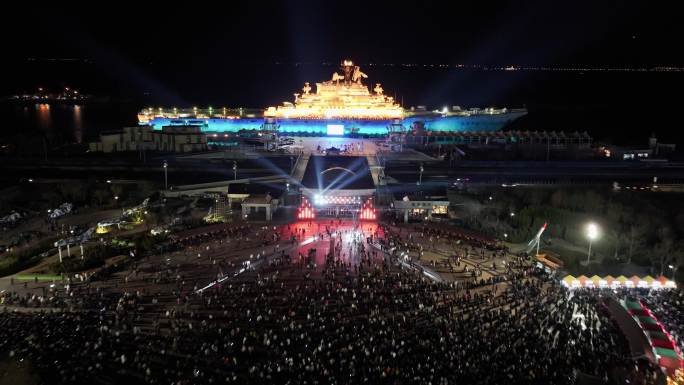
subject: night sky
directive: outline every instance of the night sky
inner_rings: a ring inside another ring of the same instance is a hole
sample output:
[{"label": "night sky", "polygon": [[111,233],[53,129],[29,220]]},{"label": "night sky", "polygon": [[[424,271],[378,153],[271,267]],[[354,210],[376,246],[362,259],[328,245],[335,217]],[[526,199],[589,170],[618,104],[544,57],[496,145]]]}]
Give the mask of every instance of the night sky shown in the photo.
[{"label": "night sky", "polygon": [[479,2],[475,5],[456,1],[386,2],[267,2],[253,1],[242,3],[229,1],[219,6],[169,2],[155,7],[118,3],[113,6],[38,8],[19,13],[3,27],[11,59],[36,58],[84,58],[97,60],[119,60],[133,64],[159,63],[192,71],[239,61],[338,62],[342,51],[362,62],[463,63],[495,65],[622,65],[633,66],[684,65],[682,49],[678,49],[684,36],[679,9],[654,5],[649,2],[596,1],[590,2]]},{"label": "night sky", "polygon": [[502,74],[478,71],[427,69],[368,68],[369,64],[456,64],[494,66],[524,66],[622,68],[684,67],[682,10],[669,3],[606,1],[462,2],[458,1],[384,2],[292,2],[226,1],[216,5],[166,2],[155,7],[136,3],[97,4],[90,7],[33,7],[8,13],[1,25],[7,70],[0,72],[0,95],[33,91],[39,86],[55,89],[69,85],[91,94],[129,98],[141,105],[168,106],[214,105],[262,108],[289,100],[305,81],[314,82],[327,79],[341,60],[348,57],[363,65],[371,83],[382,82],[385,90],[407,106],[423,104],[435,108],[443,105],[527,107],[533,113],[521,123],[522,128],[584,130],[622,134],[628,126],[637,141],[655,129],[674,139],[676,122],[668,114],[608,114],[604,111],[672,110],[679,107],[679,101],[669,96],[684,88],[684,72],[661,74],[553,74],[526,72]]},{"label": "night sky", "polygon": [[181,67],[187,64],[189,54],[196,65],[219,65],[237,61],[278,60],[296,62],[339,61],[340,52],[345,52],[364,62],[419,62],[538,65],[561,64],[650,66],[657,65],[684,65],[682,50],[678,49],[684,36],[679,9],[653,5],[649,2],[596,1],[583,3],[550,1],[528,2],[477,2],[477,6],[456,1],[386,2],[265,2],[253,1],[242,3],[230,1],[218,6],[167,3],[154,7],[134,4],[87,8],[79,7],[41,8],[19,13],[2,28],[14,38],[6,39],[12,59],[59,57],[87,58],[101,60],[111,56],[135,63],[163,61]]}]

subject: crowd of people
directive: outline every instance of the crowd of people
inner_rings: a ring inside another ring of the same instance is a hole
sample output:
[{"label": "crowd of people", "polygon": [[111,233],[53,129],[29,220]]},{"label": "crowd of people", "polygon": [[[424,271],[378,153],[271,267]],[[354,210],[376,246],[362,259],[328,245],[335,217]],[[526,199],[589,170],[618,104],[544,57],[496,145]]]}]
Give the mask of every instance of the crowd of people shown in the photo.
[{"label": "crowd of people", "polygon": [[684,352],[684,291],[681,288],[672,290],[654,290],[644,297],[649,308],[669,333],[680,352]]},{"label": "crowd of people", "polygon": [[[177,240],[184,247],[202,248],[205,244],[233,238],[266,240],[278,232],[301,240],[312,233],[331,244],[323,264],[300,264],[284,250],[276,251],[277,240],[269,240],[274,246],[267,263],[204,291],[184,290],[179,283],[154,292],[108,287],[106,281],[94,288],[90,283],[75,283],[67,290],[54,293],[37,308],[23,312],[31,297],[7,293],[0,322],[0,349],[11,360],[29,360],[49,383],[254,384],[490,384],[503,383],[574,384],[578,375],[589,376],[599,381],[610,381],[617,369],[634,370],[625,339],[603,309],[601,292],[586,290],[568,291],[545,273],[521,261],[504,276],[457,284],[450,282],[434,282],[414,270],[404,268],[390,255],[374,247],[373,237],[392,235],[392,230],[363,233],[364,229],[340,230],[330,226],[285,227],[281,233],[272,228],[236,227]],[[170,278],[183,270],[181,264],[168,266]],[[213,267],[208,256],[203,266],[191,260],[194,269]],[[122,275],[138,275],[139,267]]]}]

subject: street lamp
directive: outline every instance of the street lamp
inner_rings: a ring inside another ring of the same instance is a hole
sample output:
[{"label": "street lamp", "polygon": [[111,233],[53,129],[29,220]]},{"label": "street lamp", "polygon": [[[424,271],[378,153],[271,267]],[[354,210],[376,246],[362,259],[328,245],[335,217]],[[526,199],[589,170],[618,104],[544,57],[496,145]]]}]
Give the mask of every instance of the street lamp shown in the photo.
[{"label": "street lamp", "polygon": [[168,173],[167,175],[168,164],[166,160],[163,161],[163,166],[165,178],[165,189],[168,190]]},{"label": "street lamp", "polygon": [[420,169],[419,180],[418,184],[421,185],[422,183],[422,175],[424,171],[424,168],[422,163],[421,162]]},{"label": "street lamp", "polygon": [[236,161],[233,162],[233,166],[232,168],[234,172],[234,180],[238,179],[237,178],[237,165]]},{"label": "street lamp", "polygon": [[588,253],[587,260],[587,264],[588,264],[590,260],[592,243],[598,236],[599,234],[599,230],[598,226],[594,223],[589,223],[586,227],[586,235],[589,241]]},{"label": "street lamp", "polygon": [[667,266],[672,270],[672,281],[675,281],[675,268],[674,266],[670,264],[670,265]]}]

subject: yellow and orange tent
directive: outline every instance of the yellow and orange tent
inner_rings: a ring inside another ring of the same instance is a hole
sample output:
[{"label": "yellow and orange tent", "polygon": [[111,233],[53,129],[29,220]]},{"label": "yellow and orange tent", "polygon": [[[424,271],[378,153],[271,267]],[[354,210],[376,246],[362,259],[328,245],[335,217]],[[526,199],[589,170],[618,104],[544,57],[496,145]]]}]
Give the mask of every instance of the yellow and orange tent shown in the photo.
[{"label": "yellow and orange tent", "polygon": [[586,282],[588,279],[589,278],[584,275],[579,275],[581,276],[577,277],[577,281],[578,279],[580,283],[580,286],[585,286]]},{"label": "yellow and orange tent", "polygon": [[567,275],[562,279],[566,284],[568,286],[572,286],[572,283],[577,279],[571,275]]},{"label": "yellow and orange tent", "polygon": [[592,283],[594,287],[599,287],[599,282],[603,279],[597,275],[594,275],[589,279]]}]

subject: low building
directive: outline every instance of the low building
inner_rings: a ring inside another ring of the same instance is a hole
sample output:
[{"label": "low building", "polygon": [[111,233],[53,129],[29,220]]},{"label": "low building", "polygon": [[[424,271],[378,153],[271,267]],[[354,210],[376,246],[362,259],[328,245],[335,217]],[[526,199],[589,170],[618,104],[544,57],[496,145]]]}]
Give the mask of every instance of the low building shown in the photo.
[{"label": "low building", "polygon": [[251,196],[242,202],[241,206],[243,218],[248,219],[261,219],[261,215],[263,215],[265,220],[271,222],[273,213],[277,210],[278,204],[278,199],[273,199],[269,193],[264,196]]},{"label": "low building", "polygon": [[411,145],[431,146],[436,145],[460,145],[482,147],[491,146],[548,147],[555,150],[572,148],[587,149],[591,147],[592,139],[587,132],[574,132],[570,133],[551,131],[481,131],[439,132],[416,131],[406,136],[406,144]]},{"label": "low building", "polygon": [[659,143],[654,134],[649,138],[648,147],[643,146],[639,147],[628,147],[612,145],[601,147],[600,149],[606,157],[618,160],[634,160],[654,158],[662,158],[667,155],[673,153],[676,149],[676,144]]},{"label": "low building", "polygon": [[143,150],[180,153],[206,151],[207,149],[207,135],[201,131],[201,126],[193,125],[186,126],[166,126],[159,130],[155,130],[150,126],[143,126],[125,127],[120,130],[112,131],[105,131],[100,134],[100,141],[90,143],[89,146],[90,151],[97,152],[107,152],[105,153],[128,151],[139,151]]},{"label": "low building", "polygon": [[449,217],[449,200],[446,192],[446,188],[432,188],[426,191],[399,192],[395,193],[395,199],[392,206],[396,218],[401,220],[405,223],[412,221],[429,221],[437,219],[442,219],[447,220]]}]

